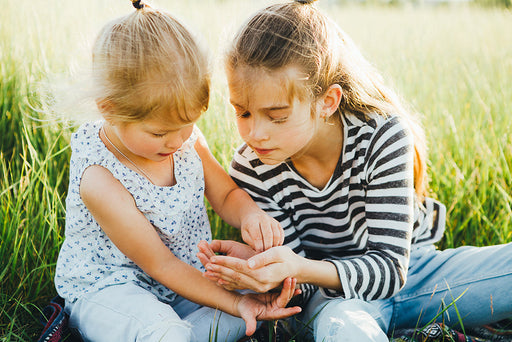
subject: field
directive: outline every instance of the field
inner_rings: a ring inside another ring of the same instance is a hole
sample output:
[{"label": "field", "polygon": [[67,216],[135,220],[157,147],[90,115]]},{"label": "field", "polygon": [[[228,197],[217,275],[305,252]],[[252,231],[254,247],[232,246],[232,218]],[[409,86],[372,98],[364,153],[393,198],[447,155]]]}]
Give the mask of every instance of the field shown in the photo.
[{"label": "field", "polygon": [[[430,186],[434,196],[448,206],[448,230],[438,247],[442,249],[464,245],[486,245],[512,242],[512,116],[509,111],[512,106],[512,40],[512,12],[498,9],[484,9],[466,5],[438,6],[348,6],[325,0],[318,3],[349,33],[364,53],[421,115],[429,143],[429,164]],[[106,21],[132,10],[128,0],[44,1],[3,1],[0,16],[0,341],[30,341],[38,337],[41,327],[37,321],[40,307],[54,296],[53,277],[58,251],[63,238],[70,134],[74,129],[68,123],[47,115],[41,103],[48,78],[57,86],[61,83],[55,75],[77,75],[89,64],[89,48],[94,35]],[[210,108],[199,122],[215,155],[224,166],[228,165],[234,148],[239,142],[227,96],[221,61],[222,52],[236,27],[252,12],[270,1],[229,0],[161,1],[157,5],[173,12],[204,38],[212,52],[213,86]],[[238,233],[210,213],[214,235],[218,238],[238,238]],[[77,101],[72,111],[80,114],[87,112],[86,105]]]}]

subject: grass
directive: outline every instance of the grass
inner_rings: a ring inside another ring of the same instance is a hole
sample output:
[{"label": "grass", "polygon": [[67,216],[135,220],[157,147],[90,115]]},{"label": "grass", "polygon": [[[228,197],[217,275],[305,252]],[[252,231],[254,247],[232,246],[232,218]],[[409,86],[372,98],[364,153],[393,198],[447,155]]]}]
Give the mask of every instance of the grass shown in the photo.
[{"label": "grass", "polygon": [[[349,33],[367,57],[377,65],[422,116],[430,147],[430,184],[435,196],[447,205],[449,217],[446,235],[438,246],[443,249],[468,244],[481,246],[512,241],[512,139],[510,135],[512,119],[508,114],[512,105],[512,47],[508,32],[512,32],[512,12],[504,10],[475,8],[470,6],[414,7],[362,7],[338,6],[335,2],[319,1],[320,5]],[[34,120],[46,118],[34,111],[42,96],[36,85],[48,75],[66,73],[70,63],[79,68],[87,64],[89,42],[102,24],[109,19],[131,11],[129,2],[122,0],[76,2],[20,0],[3,4],[0,16],[0,341],[30,341],[37,337],[41,328],[37,323],[38,309],[54,295],[53,277],[56,259],[63,236],[68,170],[70,128],[60,122]],[[173,11],[204,37],[205,43],[211,47],[214,66],[214,83],[210,109],[199,122],[217,158],[226,167],[239,140],[228,103],[221,65],[218,58],[232,31],[255,9],[263,6],[263,2],[226,0],[176,1],[160,1],[162,7]],[[239,234],[210,212],[214,235],[219,238],[237,238]]]}]

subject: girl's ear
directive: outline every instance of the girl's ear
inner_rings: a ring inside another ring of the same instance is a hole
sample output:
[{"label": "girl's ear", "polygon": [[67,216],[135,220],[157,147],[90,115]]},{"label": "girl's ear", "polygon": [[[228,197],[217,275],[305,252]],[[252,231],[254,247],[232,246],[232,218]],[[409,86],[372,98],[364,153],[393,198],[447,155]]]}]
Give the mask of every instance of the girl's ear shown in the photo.
[{"label": "girl's ear", "polygon": [[105,99],[96,99],[96,103],[98,108],[101,113],[102,114],[107,116],[112,113],[113,109],[113,104],[109,101]]},{"label": "girl's ear", "polygon": [[343,92],[341,86],[338,84],[332,84],[327,90],[321,98],[320,98],[318,103],[319,107],[319,114],[321,119],[327,120],[332,115],[336,112],[340,104]]}]

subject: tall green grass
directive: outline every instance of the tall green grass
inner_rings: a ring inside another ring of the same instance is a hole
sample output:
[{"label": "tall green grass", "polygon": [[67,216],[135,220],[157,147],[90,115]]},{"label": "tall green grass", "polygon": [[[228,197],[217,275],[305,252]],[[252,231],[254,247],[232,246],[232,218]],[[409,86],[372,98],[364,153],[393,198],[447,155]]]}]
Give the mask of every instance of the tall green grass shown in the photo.
[{"label": "tall green grass", "polygon": [[[335,6],[334,2],[320,1],[320,5],[351,35],[367,57],[377,65],[422,116],[430,147],[430,182],[433,194],[448,206],[448,230],[438,247],[446,248],[469,244],[486,245],[512,241],[512,146],[510,109],[512,105],[512,47],[508,33],[512,31],[512,12],[468,7],[427,7],[403,8]],[[0,14],[0,341],[30,341],[36,338],[41,328],[37,323],[38,309],[54,295],[53,278],[56,259],[63,236],[68,170],[70,128],[36,112],[42,95],[37,86],[47,75],[66,73],[70,62],[79,67],[87,66],[90,42],[103,23],[112,18],[132,11],[129,2],[125,0],[75,2],[18,0],[3,3]],[[203,36],[212,51],[214,78],[210,108],[199,123],[216,157],[227,168],[235,146],[240,143],[228,103],[221,62],[218,58],[233,31],[252,11],[271,1],[228,0],[176,1],[161,1],[161,6],[175,13]],[[238,233],[224,224],[210,210],[213,233],[217,238],[238,238]]]}]

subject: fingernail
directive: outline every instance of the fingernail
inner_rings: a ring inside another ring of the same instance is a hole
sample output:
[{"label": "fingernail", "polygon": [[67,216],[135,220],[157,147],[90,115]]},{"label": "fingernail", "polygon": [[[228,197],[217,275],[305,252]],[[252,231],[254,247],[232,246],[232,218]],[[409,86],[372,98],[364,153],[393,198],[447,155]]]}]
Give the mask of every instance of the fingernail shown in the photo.
[{"label": "fingernail", "polygon": [[248,260],[248,264],[249,268],[254,268],[255,266],[255,261],[253,260]]}]

